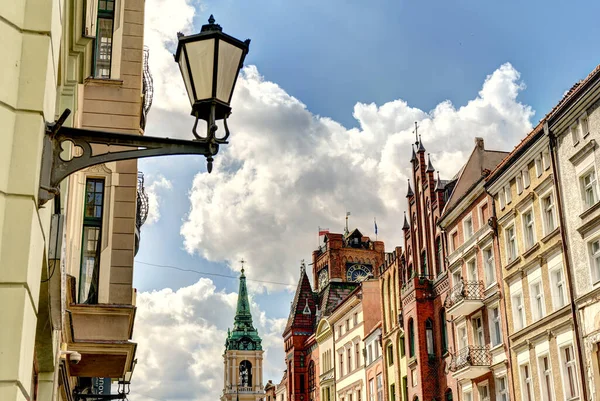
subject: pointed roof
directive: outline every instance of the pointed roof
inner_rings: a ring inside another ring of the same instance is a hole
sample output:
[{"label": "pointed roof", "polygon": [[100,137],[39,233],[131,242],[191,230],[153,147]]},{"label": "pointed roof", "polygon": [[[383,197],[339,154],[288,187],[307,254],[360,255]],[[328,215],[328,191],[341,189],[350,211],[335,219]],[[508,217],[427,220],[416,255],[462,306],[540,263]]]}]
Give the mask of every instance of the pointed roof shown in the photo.
[{"label": "pointed roof", "polygon": [[234,323],[233,331],[228,331],[228,336],[226,342],[226,350],[261,350],[261,340],[256,329],[254,328],[250,308],[246,283],[246,276],[242,267],[240,278],[238,298]]},{"label": "pointed roof", "polygon": [[508,152],[486,150],[484,146],[484,142],[482,138],[475,138],[475,147],[468,160],[459,173],[456,183],[443,211],[443,215],[447,215],[476,185],[488,176],[489,172],[495,169],[498,164],[502,162],[504,158],[508,155]]},{"label": "pointed roof", "polygon": [[410,178],[408,181],[408,188],[406,197],[408,198],[414,195],[414,193],[411,187],[410,182]]},{"label": "pointed roof", "polygon": [[423,142],[421,138],[421,135],[419,135],[419,144],[418,153],[423,153],[427,150],[424,147]]},{"label": "pointed roof", "polygon": [[406,216],[406,212],[404,212],[404,219],[403,230],[407,230],[410,229],[410,225],[409,224]]},{"label": "pointed roof", "polygon": [[[300,328],[312,332],[314,324],[314,316],[316,312],[315,301],[315,294],[312,289],[305,267],[303,262],[301,269],[299,281],[295,293],[294,299],[291,306],[290,312],[284,333],[286,333],[293,328]],[[310,314],[305,313],[307,304],[309,308]]]},{"label": "pointed roof", "polygon": [[432,164],[430,152],[428,155],[428,166],[426,170],[426,172],[434,172],[435,170]]},{"label": "pointed roof", "polygon": [[416,159],[416,155],[415,150],[413,145],[411,145],[412,151],[412,153],[410,161],[411,163],[415,161]]}]

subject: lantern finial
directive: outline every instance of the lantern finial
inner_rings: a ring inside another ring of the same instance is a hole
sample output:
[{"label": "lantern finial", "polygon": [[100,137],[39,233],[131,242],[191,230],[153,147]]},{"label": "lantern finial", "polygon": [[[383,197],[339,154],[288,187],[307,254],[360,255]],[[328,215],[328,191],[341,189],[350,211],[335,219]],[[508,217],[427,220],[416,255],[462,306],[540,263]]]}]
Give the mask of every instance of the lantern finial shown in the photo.
[{"label": "lantern finial", "polygon": [[210,24],[214,24],[215,23],[215,19],[213,15],[211,14],[208,20],[208,21]]}]

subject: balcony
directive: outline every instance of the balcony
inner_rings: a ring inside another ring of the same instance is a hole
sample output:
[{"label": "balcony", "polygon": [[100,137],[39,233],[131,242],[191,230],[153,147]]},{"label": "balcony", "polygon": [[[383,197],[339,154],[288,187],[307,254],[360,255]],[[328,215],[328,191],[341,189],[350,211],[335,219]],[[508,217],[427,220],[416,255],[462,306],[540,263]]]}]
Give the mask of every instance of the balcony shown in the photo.
[{"label": "balcony", "polygon": [[265,394],[264,388],[261,386],[246,386],[228,385],[225,390],[225,394]]},{"label": "balcony", "polygon": [[67,349],[81,354],[81,361],[77,364],[68,363],[70,376],[83,377],[102,377],[119,378],[124,377],[126,372],[131,371],[137,344],[130,341],[132,334],[136,307],[132,305],[98,304],[75,304],[75,277],[67,276],[66,313],[65,318]]},{"label": "balcony", "polygon": [[482,307],[483,305],[484,286],[482,281],[471,281],[461,280],[450,292],[445,301],[444,305],[449,315],[458,316],[466,316],[471,314]]},{"label": "balcony", "polygon": [[489,347],[485,346],[467,346],[459,351],[456,355],[453,355],[450,365],[449,370],[453,372],[453,377],[457,380],[470,379],[474,379],[489,372],[491,364],[491,356]]}]

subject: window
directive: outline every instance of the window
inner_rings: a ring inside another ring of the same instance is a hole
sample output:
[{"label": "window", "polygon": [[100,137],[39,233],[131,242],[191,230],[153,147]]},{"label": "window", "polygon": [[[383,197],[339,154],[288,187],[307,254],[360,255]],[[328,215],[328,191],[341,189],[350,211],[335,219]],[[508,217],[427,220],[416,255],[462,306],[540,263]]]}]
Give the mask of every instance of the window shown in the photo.
[{"label": "window", "polygon": [[373,345],[371,342],[368,347],[368,364],[372,363],[373,359]]},{"label": "window", "polygon": [[396,400],[395,393],[395,384],[391,384],[390,387],[389,391],[390,401],[394,401]]},{"label": "window", "polygon": [[468,342],[466,326],[462,325],[457,328],[458,348],[459,351],[466,348],[468,346]]},{"label": "window", "polygon": [[479,347],[483,347],[485,343],[484,338],[483,324],[481,315],[478,316],[473,318],[472,317],[473,333],[475,345]]},{"label": "window", "polygon": [[504,209],[506,201],[504,191],[504,189],[501,189],[498,195],[499,204],[501,209]]},{"label": "window", "polygon": [[582,137],[584,138],[589,134],[589,130],[588,119],[587,114],[585,114],[581,116],[579,120]]},{"label": "window", "polygon": [[415,387],[418,385],[418,374],[417,369],[412,369],[411,372],[412,386]]},{"label": "window", "polygon": [[515,179],[516,184],[517,194],[521,194],[523,190],[523,186],[522,177],[519,172],[519,176],[518,174]]},{"label": "window", "polygon": [[510,204],[512,201],[512,196],[511,191],[510,184],[504,187],[504,192],[505,196],[506,204]]},{"label": "window", "polygon": [[489,309],[489,315],[490,333],[492,346],[496,346],[501,344],[502,342],[501,317],[499,309],[499,306],[495,305]]},{"label": "window", "polygon": [[315,368],[314,363],[312,360],[309,364],[308,375],[308,384],[309,388],[308,388],[310,399],[310,400],[314,400],[315,398],[314,393],[316,388],[315,375]]},{"label": "window", "polygon": [[348,332],[350,328],[350,319],[347,319],[345,322],[345,328],[346,332]]},{"label": "window", "polygon": [[405,339],[403,335],[399,337],[398,345],[400,352],[400,357],[404,357],[405,355]]},{"label": "window", "polygon": [[98,17],[94,57],[95,65],[95,72],[94,76],[97,78],[110,78],[112,53],[113,29],[114,13],[115,0],[98,0]]},{"label": "window", "polygon": [[570,345],[561,349],[561,353],[563,372],[563,386],[568,399],[574,398],[578,396],[577,373],[576,368],[576,364],[573,351],[573,347]]},{"label": "window", "polygon": [[100,257],[104,192],[104,179],[98,179],[88,178],[86,181],[84,207],[84,213],[82,235],[82,241],[81,262],[79,286],[79,303],[88,304],[98,304],[98,296]]},{"label": "window", "polygon": [[535,243],[535,230],[534,225],[533,212],[531,208],[530,210],[524,213],[522,217],[524,238],[525,245],[527,249],[531,248]]},{"label": "window", "polygon": [[578,144],[580,139],[579,132],[579,128],[576,124],[572,126],[571,125],[570,130],[573,142],[573,146],[574,145]]},{"label": "window", "polygon": [[503,376],[496,379],[496,381],[497,401],[508,401],[509,399],[508,393],[509,395],[507,380],[506,376]]},{"label": "window", "polygon": [[431,319],[427,319],[425,323],[426,344],[427,352],[429,357],[435,356],[434,344],[433,327],[433,322]]},{"label": "window", "polygon": [[523,187],[525,188],[529,188],[530,184],[530,177],[529,166],[527,166],[522,172]]},{"label": "window", "polygon": [[446,354],[448,350],[447,330],[446,323],[446,319],[445,310],[441,308],[440,315],[440,319],[441,339],[442,355]]},{"label": "window", "polygon": [[452,389],[447,389],[446,393],[445,394],[445,401],[453,401]]},{"label": "window", "polygon": [[411,318],[408,323],[409,345],[409,357],[413,357],[415,356],[414,337],[414,326],[413,319]]},{"label": "window", "polygon": [[421,262],[422,267],[421,272],[422,276],[427,277],[428,277],[428,271],[427,256],[426,251],[423,251],[421,254]]},{"label": "window", "polygon": [[361,391],[359,388],[357,391],[357,401],[361,401]]},{"label": "window", "polygon": [[462,279],[461,272],[460,270],[456,270],[452,275],[452,283],[455,287],[462,283]]},{"label": "window", "polygon": [[303,374],[302,373],[299,377],[299,381],[301,393],[305,391],[305,379]]},{"label": "window", "polygon": [[506,229],[505,234],[506,232],[506,241],[507,253],[508,261],[510,262],[517,258],[518,252],[514,225]]},{"label": "window", "polygon": [[553,296],[552,295],[554,309],[562,308],[566,303],[566,289],[561,265],[557,268],[550,271],[551,281]]},{"label": "window", "polygon": [[356,368],[359,368],[361,366],[360,361],[360,347],[358,343],[357,343],[354,345],[355,349],[355,362]]},{"label": "window", "polygon": [[344,356],[342,351],[339,355],[339,364],[340,376],[343,376],[344,374],[344,366],[343,361],[344,363]]},{"label": "window", "polygon": [[475,259],[473,258],[467,262],[467,277],[469,281],[477,281],[478,279],[477,268]]},{"label": "window", "polygon": [[533,394],[531,371],[529,364],[525,364],[521,366],[522,393],[522,397],[523,401],[534,401]]},{"label": "window", "polygon": [[352,355],[350,347],[346,352],[347,358],[347,370],[349,374],[352,370]]},{"label": "window", "polygon": [[533,320],[536,321],[544,317],[545,313],[544,299],[542,285],[540,281],[530,284],[530,291],[532,314]]},{"label": "window", "polygon": [[586,207],[590,207],[594,205],[598,200],[598,193],[597,188],[596,175],[595,170],[591,170],[586,173],[580,178],[580,182],[584,204]]},{"label": "window", "polygon": [[554,202],[552,193],[549,195],[542,198],[542,203],[544,223],[544,227],[546,235],[552,232],[556,227]]},{"label": "window", "polygon": [[539,358],[539,367],[540,377],[542,392],[542,396],[544,401],[554,401],[553,392],[553,384],[551,366],[549,358],[550,356],[546,355]]},{"label": "window", "polygon": [[390,343],[387,347],[387,354],[388,362],[388,366],[392,366],[394,364],[393,345],[391,344]]},{"label": "window", "polygon": [[490,400],[489,393],[489,387],[487,381],[486,383],[479,385],[478,386],[479,400],[482,401],[488,401]]},{"label": "window", "polygon": [[451,252],[456,250],[458,246],[458,232],[456,231],[451,234],[451,239],[450,243],[451,247]]},{"label": "window", "polygon": [[484,268],[484,275],[485,283],[486,287],[488,287],[496,282],[494,259],[492,247],[491,246],[488,248],[483,250]]},{"label": "window", "polygon": [[469,390],[463,392],[463,400],[466,401],[473,401],[472,392],[473,391]]},{"label": "window", "polygon": [[541,156],[537,158],[536,157],[535,162],[536,176],[539,177],[540,177],[543,171],[542,162]]},{"label": "window", "polygon": [[354,313],[353,318],[353,322],[354,326],[358,325],[358,313]]},{"label": "window", "polygon": [[375,386],[374,379],[370,379],[369,382],[369,400],[371,401],[375,401]]},{"label": "window", "polygon": [[403,396],[403,400],[408,400],[408,378],[407,376],[403,376],[402,379],[402,386]]},{"label": "window", "polygon": [[377,388],[377,401],[384,401],[383,398],[383,377],[381,373],[376,376]]},{"label": "window", "polygon": [[523,302],[523,296],[521,292],[512,295],[512,303],[515,329],[518,330],[522,329],[525,325],[525,314]]},{"label": "window", "polygon": [[600,239],[599,239],[592,242],[590,246],[590,250],[592,261],[592,278],[594,282],[600,281]]},{"label": "window", "polygon": [[242,360],[239,365],[239,380],[241,380],[237,383],[243,387],[249,387],[253,386],[253,375],[252,366],[251,362],[247,360]]},{"label": "window", "polygon": [[549,152],[548,150],[544,150],[546,151],[542,152],[542,162],[544,170],[546,170],[550,168],[550,157]]},{"label": "window", "polygon": [[464,235],[465,241],[472,237],[473,235],[473,224],[472,219],[473,218],[469,217],[463,221]]},{"label": "window", "polygon": [[436,274],[439,275],[443,270],[443,252],[441,238],[437,236],[436,241]]}]

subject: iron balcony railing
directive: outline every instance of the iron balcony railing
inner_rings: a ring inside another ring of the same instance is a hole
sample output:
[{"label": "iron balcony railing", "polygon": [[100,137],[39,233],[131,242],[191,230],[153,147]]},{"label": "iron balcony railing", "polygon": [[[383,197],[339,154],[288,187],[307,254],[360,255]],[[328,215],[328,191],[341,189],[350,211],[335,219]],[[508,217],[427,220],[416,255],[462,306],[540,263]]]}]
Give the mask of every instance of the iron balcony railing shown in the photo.
[{"label": "iron balcony railing", "polygon": [[458,303],[467,300],[475,300],[482,301],[484,293],[484,285],[482,281],[467,281],[463,279],[458,284],[454,286],[445,301],[445,308],[447,309],[452,307]]},{"label": "iron balcony railing", "polygon": [[488,346],[468,346],[458,351],[458,353],[452,356],[450,367],[450,371],[455,372],[466,367],[475,366],[491,366],[491,354]]}]

